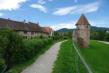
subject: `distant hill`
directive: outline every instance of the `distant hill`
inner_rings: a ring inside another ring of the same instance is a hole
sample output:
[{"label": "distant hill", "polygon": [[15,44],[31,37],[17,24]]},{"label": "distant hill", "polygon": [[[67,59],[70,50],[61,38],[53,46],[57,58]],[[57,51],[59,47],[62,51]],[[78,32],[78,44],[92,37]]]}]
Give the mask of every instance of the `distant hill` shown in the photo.
[{"label": "distant hill", "polygon": [[59,30],[56,31],[59,32],[65,32],[73,30],[74,29],[63,28]]},{"label": "distant hill", "polygon": [[103,27],[101,27],[91,26],[91,30],[109,30],[109,28]]},{"label": "distant hill", "polygon": [[[109,30],[109,28],[103,27],[91,26],[91,30]],[[56,31],[59,32],[66,32],[74,30],[74,29],[63,28],[59,30]]]}]

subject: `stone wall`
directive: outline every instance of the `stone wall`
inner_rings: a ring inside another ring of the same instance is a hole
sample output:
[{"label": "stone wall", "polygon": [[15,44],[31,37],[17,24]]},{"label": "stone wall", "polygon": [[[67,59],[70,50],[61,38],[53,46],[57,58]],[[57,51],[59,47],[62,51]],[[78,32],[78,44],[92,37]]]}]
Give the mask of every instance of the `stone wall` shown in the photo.
[{"label": "stone wall", "polygon": [[81,48],[89,48],[90,40],[90,25],[78,25],[77,28],[77,41],[80,49]]}]

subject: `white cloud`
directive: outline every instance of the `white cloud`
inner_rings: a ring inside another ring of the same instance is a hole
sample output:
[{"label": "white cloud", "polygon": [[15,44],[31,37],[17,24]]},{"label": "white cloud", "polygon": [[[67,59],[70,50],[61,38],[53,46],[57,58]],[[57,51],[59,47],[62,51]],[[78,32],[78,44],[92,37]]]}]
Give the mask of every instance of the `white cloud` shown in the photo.
[{"label": "white cloud", "polygon": [[75,23],[75,22],[71,23],[62,23],[55,25],[49,26],[54,30],[58,30],[64,28],[73,29],[71,28],[76,28]]},{"label": "white cloud", "polygon": [[30,6],[30,7],[39,9],[40,10],[44,12],[45,14],[47,11],[46,7],[43,6],[39,4],[33,4],[31,5]]},{"label": "white cloud", "polygon": [[55,12],[52,14],[57,15],[65,15],[71,13],[71,11],[76,9],[78,7],[74,6],[72,7],[60,8]]},{"label": "white cloud", "polygon": [[0,0],[0,10],[14,10],[20,7],[20,3],[25,2],[27,1],[25,0]]},{"label": "white cloud", "polygon": [[2,14],[4,13],[0,13],[0,16],[4,15]]},{"label": "white cloud", "polygon": [[78,5],[67,7],[62,8],[58,8],[57,11],[53,12],[54,15],[63,15],[72,14],[76,14],[87,13],[94,12],[98,10],[100,2],[99,4],[99,2],[95,2],[93,3],[92,3],[84,5]]},{"label": "white cloud", "polygon": [[[38,4],[45,4],[46,2],[46,0],[37,0]],[[47,1],[52,2],[54,0],[49,0]]]},{"label": "white cloud", "polygon": [[46,3],[45,0],[37,0],[39,4],[45,4]]}]

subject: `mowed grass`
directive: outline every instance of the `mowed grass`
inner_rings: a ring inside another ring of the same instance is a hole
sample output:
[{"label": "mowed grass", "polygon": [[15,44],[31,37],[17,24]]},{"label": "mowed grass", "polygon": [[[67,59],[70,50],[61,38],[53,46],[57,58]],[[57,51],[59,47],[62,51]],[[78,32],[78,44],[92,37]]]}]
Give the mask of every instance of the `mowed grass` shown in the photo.
[{"label": "mowed grass", "polygon": [[[83,57],[91,69],[93,73],[109,73],[109,45],[105,44],[104,43],[93,40],[91,40],[90,43],[90,48],[84,48],[80,49],[77,47],[80,53]],[[70,39],[69,41],[65,41],[67,42],[62,43],[61,48],[59,52],[58,57],[54,65],[53,72],[51,73],[77,73],[78,57],[77,53],[75,53],[77,65],[75,65],[73,59],[72,55],[73,51],[72,46],[72,42]],[[80,72],[83,73],[88,73],[81,60],[80,62]],[[75,44],[76,46],[78,45],[76,44]]]},{"label": "mowed grass", "polygon": [[91,68],[93,73],[109,73],[109,45],[105,44],[104,43],[92,40],[90,42],[90,48],[85,48],[79,49],[80,52],[88,64],[90,68]]},{"label": "mowed grass", "polygon": [[72,50],[72,44],[71,40],[69,41],[65,41],[65,42],[61,44],[61,48],[59,52],[58,57],[54,64],[53,72],[51,73],[76,73],[75,67],[73,63],[72,53],[73,51],[72,52],[73,48]]}]

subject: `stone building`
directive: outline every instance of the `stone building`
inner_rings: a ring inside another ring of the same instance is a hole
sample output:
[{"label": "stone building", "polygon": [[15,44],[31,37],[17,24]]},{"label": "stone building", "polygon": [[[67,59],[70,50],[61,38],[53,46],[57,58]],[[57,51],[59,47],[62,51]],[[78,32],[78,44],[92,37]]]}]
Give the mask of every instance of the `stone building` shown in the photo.
[{"label": "stone building", "polygon": [[44,32],[45,30],[48,36],[53,36],[54,32],[50,27],[42,27],[42,29]]},{"label": "stone building", "polygon": [[76,24],[77,30],[77,41],[80,49],[81,48],[88,48],[90,43],[90,25],[88,21],[84,15],[83,13],[80,18]]},{"label": "stone building", "polygon": [[25,38],[23,39],[31,39],[36,37],[40,37],[42,35],[45,37],[47,37],[51,34],[47,33],[49,32],[47,31],[43,29],[41,29],[43,28],[39,26],[39,24],[34,23],[30,22],[26,23],[25,20],[23,22],[13,21],[14,20],[0,18],[0,29],[8,28],[13,30],[17,32]]},{"label": "stone building", "polygon": [[78,30],[74,29],[72,35],[72,40],[77,41],[77,31]]}]

